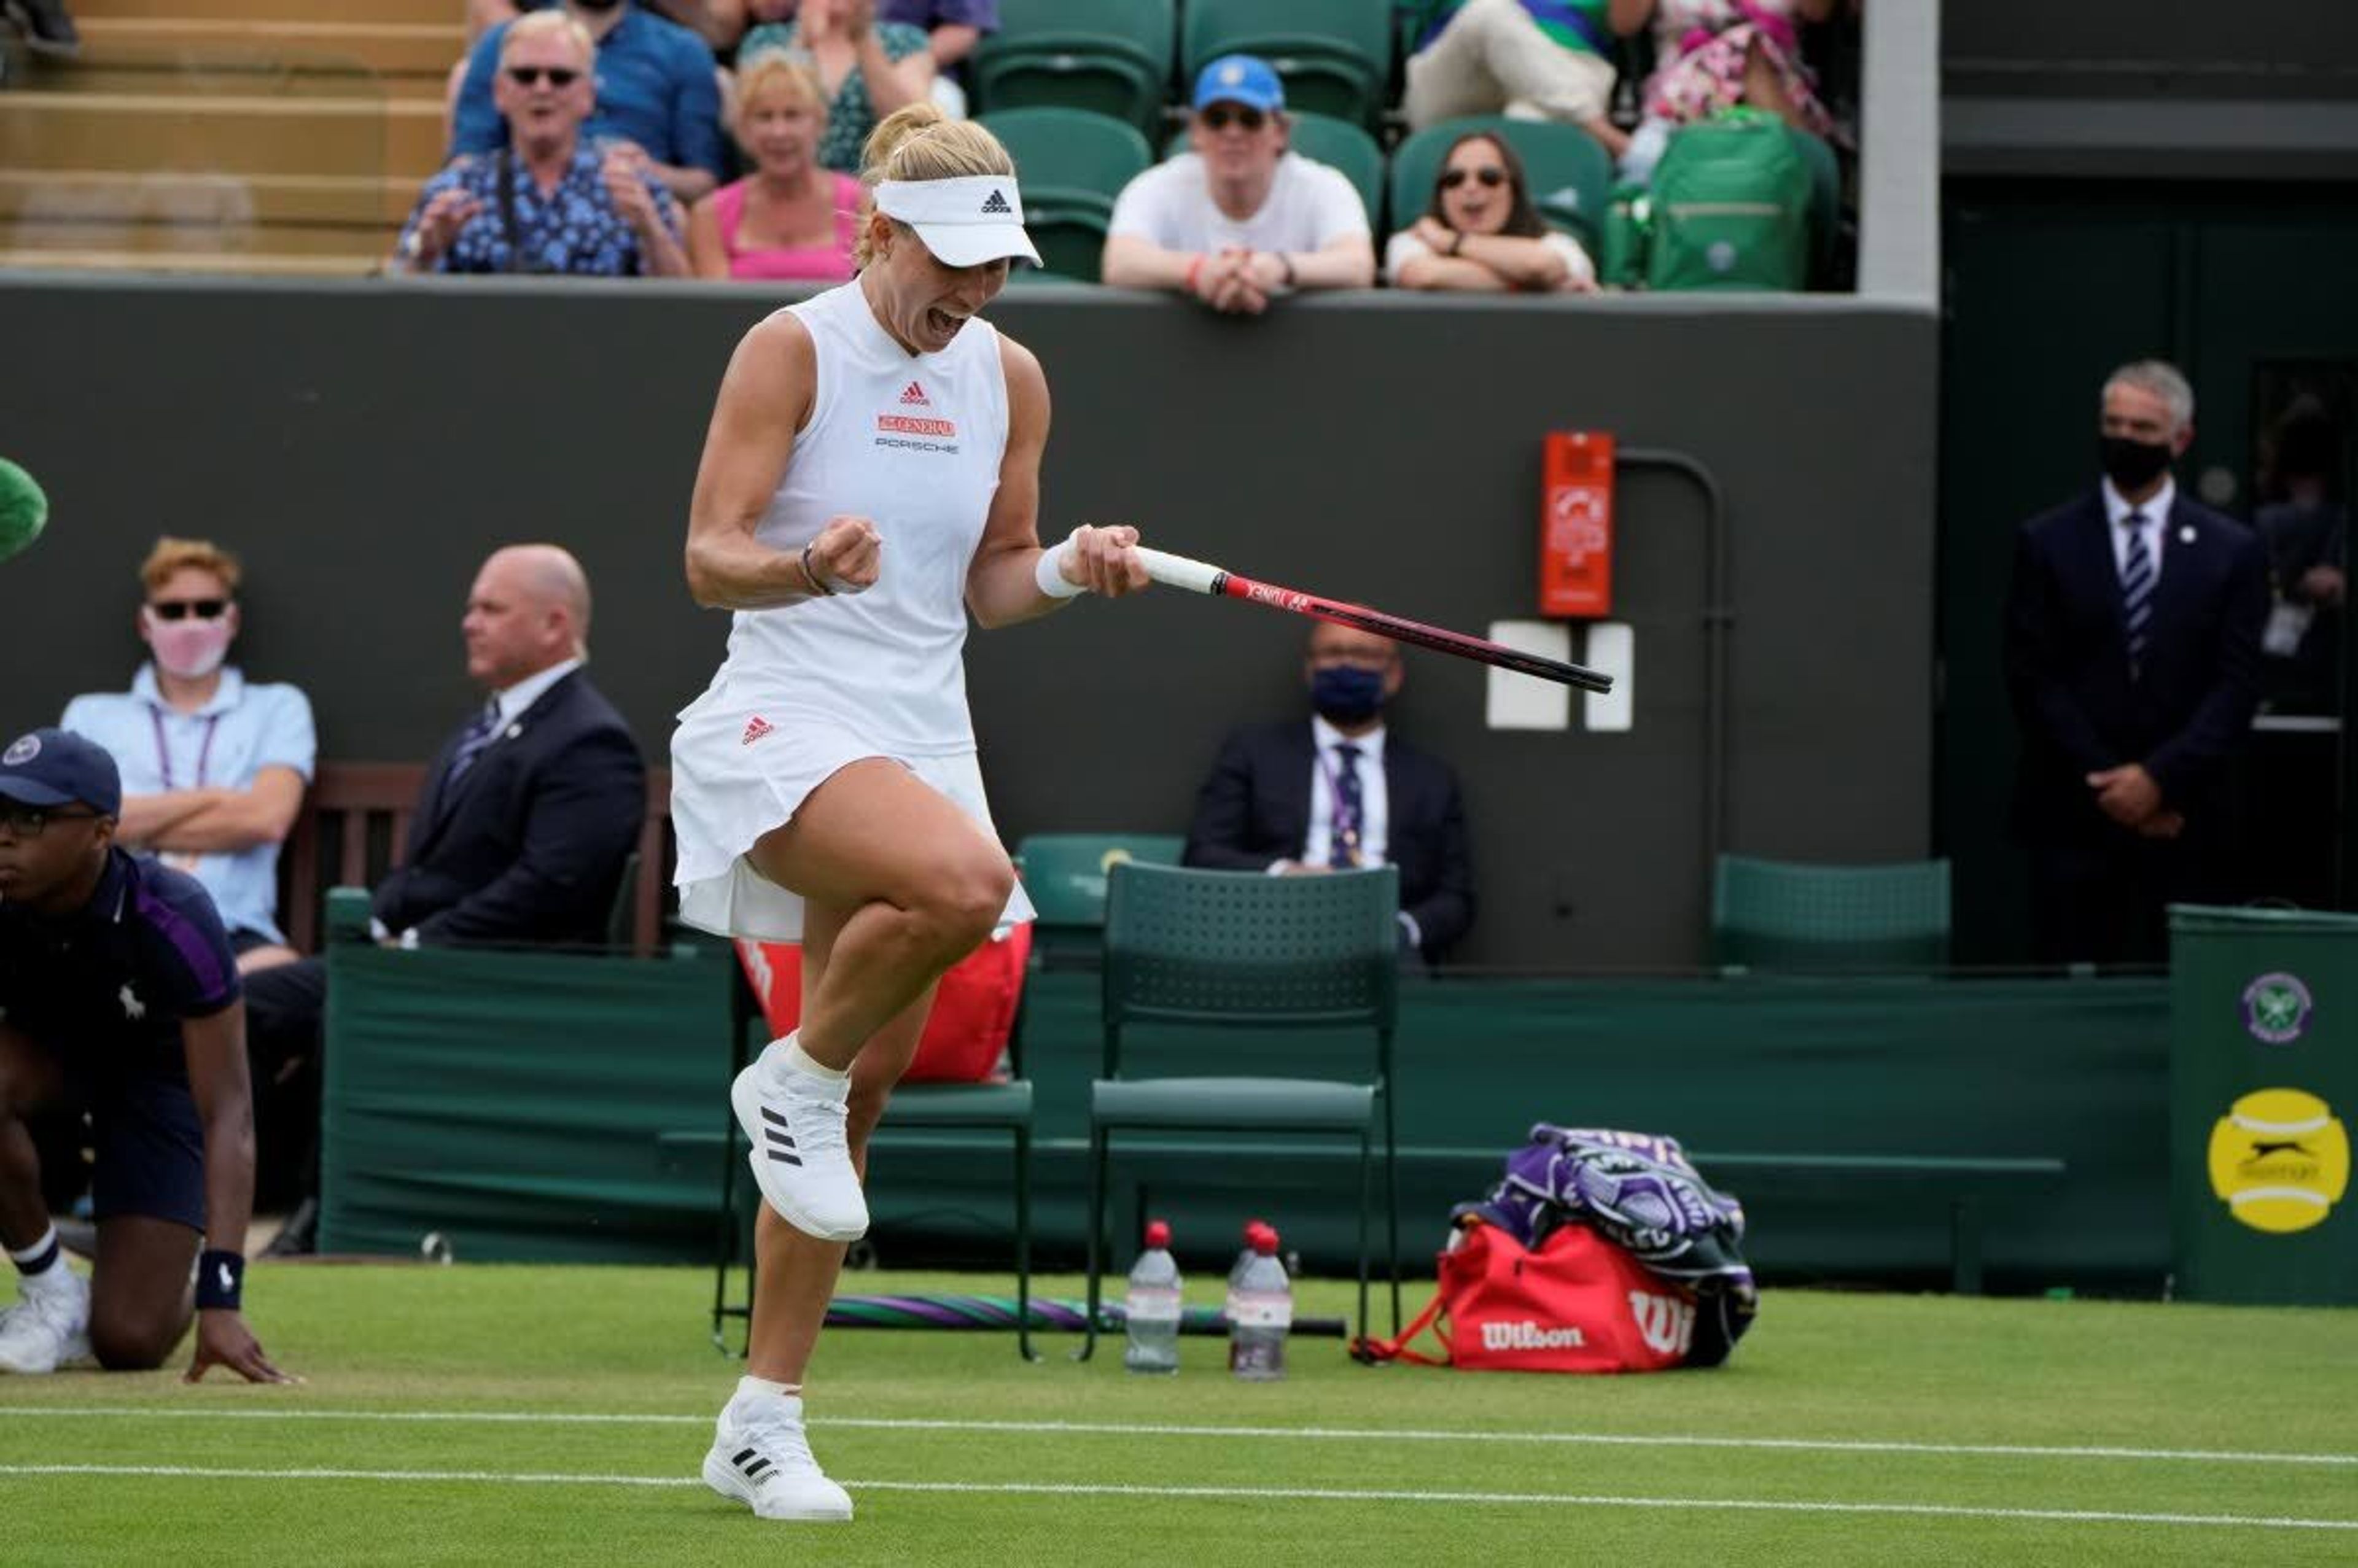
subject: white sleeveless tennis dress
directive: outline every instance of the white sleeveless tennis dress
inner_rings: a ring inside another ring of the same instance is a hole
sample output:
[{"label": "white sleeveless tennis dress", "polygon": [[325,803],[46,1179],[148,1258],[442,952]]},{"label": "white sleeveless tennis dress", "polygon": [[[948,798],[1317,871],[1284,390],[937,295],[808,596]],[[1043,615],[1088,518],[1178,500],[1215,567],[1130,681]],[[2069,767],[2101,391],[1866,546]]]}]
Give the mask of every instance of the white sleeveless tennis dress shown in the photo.
[{"label": "white sleeveless tennis dress", "polygon": [[[882,542],[881,579],[870,590],[735,614],[726,658],[708,689],[681,713],[672,743],[672,806],[682,919],[714,933],[786,942],[801,937],[803,900],[759,875],[742,857],[759,838],[788,821],[817,786],[849,762],[880,756],[899,762],[968,813],[995,840],[964,688],[965,585],[996,488],[1008,432],[1007,396],[999,335],[985,320],[971,319],[940,353],[913,357],[882,330],[856,280],[789,308],[816,344],[815,404],[756,535],[770,548],[795,553],[838,514],[873,519]],[[1032,908],[1019,885],[1001,923],[1032,918]]]}]

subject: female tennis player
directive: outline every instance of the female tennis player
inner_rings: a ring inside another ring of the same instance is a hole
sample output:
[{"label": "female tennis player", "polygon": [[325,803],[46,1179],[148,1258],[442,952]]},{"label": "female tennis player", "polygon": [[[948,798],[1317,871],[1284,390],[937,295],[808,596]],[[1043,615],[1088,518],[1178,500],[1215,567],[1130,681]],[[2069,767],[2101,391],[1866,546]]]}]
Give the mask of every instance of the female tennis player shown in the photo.
[{"label": "female tennis player", "polygon": [[714,933],[804,944],[802,1022],[738,1076],[731,1096],[762,1193],[748,1373],[720,1417],[704,1477],[766,1519],[849,1519],[851,1501],[817,1466],[805,1436],[801,1384],[846,1249],[869,1225],[860,1183],[867,1139],[914,1050],[939,978],[995,927],[1031,914],[990,818],[963,684],[967,612],[986,628],[1032,619],[1086,591],[1118,597],[1146,586],[1133,527],[1078,527],[1053,551],[1041,548],[1035,521],[1050,395],[1035,356],[978,319],[1019,256],[1034,262],[1011,157],[989,132],[919,103],[893,113],[866,144],[864,180],[873,191],[854,281],[768,317],[741,341],[720,387],[692,502],[686,572],[698,602],[736,611],[727,658],[708,690],[681,714],[671,753],[682,917]]}]

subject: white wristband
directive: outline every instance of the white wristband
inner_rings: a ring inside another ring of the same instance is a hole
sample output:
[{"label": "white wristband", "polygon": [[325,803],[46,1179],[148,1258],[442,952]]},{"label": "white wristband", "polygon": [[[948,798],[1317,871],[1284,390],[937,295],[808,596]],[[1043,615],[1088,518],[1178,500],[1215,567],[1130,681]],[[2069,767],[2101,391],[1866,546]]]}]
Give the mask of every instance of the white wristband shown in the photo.
[{"label": "white wristband", "polygon": [[1087,591],[1084,586],[1070,582],[1062,575],[1061,567],[1071,549],[1070,538],[1057,546],[1043,550],[1035,564],[1035,582],[1043,595],[1055,600],[1064,600],[1078,596]]}]

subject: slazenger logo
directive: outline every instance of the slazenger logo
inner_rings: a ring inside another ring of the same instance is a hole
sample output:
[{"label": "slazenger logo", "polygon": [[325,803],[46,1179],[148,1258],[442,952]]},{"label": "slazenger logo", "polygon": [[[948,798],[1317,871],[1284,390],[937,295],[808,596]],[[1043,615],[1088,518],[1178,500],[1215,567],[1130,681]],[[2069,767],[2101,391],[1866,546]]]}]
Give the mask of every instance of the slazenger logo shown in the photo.
[{"label": "slazenger logo", "polygon": [[1255,584],[1246,597],[1251,601],[1271,604],[1291,611],[1299,613],[1306,610],[1311,602],[1306,595],[1265,584]]},{"label": "slazenger logo", "polygon": [[1657,1353],[1683,1355],[1690,1346],[1694,1317],[1694,1307],[1683,1300],[1634,1291],[1628,1293],[1633,1319],[1645,1344]]},{"label": "slazenger logo", "polygon": [[879,415],[876,425],[880,430],[894,433],[938,437],[953,437],[957,434],[954,421],[889,415]]},{"label": "slazenger logo", "polygon": [[1584,1332],[1577,1327],[1543,1328],[1533,1320],[1505,1323],[1489,1322],[1480,1325],[1483,1348],[1489,1351],[1541,1350],[1579,1347],[1585,1345]]}]

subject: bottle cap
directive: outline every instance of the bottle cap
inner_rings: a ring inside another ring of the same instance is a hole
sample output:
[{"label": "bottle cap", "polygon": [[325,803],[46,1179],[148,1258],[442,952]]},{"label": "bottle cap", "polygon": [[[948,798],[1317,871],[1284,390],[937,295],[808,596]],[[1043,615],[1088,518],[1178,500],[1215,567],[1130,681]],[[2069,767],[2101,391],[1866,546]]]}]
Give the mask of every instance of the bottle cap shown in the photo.
[{"label": "bottle cap", "polygon": [[1278,1250],[1280,1243],[1279,1233],[1272,1227],[1264,1225],[1252,1235],[1252,1247],[1256,1252],[1263,1256],[1274,1256]]},{"label": "bottle cap", "polygon": [[1171,1238],[1171,1228],[1167,1222],[1154,1219],[1147,1225],[1145,1232],[1145,1245],[1151,1249],[1164,1249],[1168,1247]]},{"label": "bottle cap", "polygon": [[1249,1248],[1257,1247],[1262,1236],[1275,1237],[1276,1233],[1273,1227],[1263,1219],[1254,1219],[1248,1222],[1243,1235]]}]

